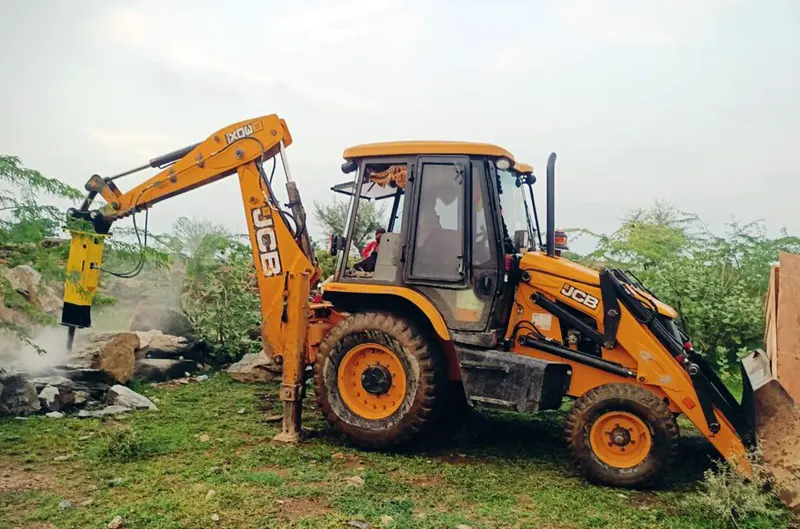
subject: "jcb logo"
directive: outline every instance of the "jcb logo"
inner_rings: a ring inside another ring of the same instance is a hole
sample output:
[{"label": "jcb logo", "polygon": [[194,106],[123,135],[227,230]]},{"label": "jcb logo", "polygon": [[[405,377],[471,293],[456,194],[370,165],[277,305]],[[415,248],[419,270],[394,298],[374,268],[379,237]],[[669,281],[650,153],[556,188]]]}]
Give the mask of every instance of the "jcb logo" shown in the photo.
[{"label": "jcb logo", "polygon": [[267,214],[260,208],[254,208],[251,211],[257,246],[262,273],[266,277],[270,277],[281,274],[282,270],[279,251],[275,232],[273,219],[271,215]]},{"label": "jcb logo", "polygon": [[580,290],[571,285],[565,283],[561,289],[561,293],[566,296],[586,306],[591,309],[596,309],[599,303],[599,299]]},{"label": "jcb logo", "polygon": [[262,127],[261,121],[255,121],[239,127],[233,131],[226,134],[226,140],[228,145],[234,142],[244,138],[250,136],[259,131]]}]

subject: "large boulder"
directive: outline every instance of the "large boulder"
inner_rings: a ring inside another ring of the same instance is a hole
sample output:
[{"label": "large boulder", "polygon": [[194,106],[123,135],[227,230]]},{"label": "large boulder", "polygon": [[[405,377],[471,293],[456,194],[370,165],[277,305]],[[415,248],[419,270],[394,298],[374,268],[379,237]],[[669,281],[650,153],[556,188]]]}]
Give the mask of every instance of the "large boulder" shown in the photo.
[{"label": "large boulder", "polygon": [[194,371],[197,367],[194,361],[185,359],[155,358],[143,358],[136,360],[134,377],[138,379],[142,379],[150,381],[164,381],[185,376],[186,372]]},{"label": "large boulder", "polygon": [[94,335],[86,345],[71,358],[69,367],[76,367],[86,369],[98,369],[109,375],[113,382],[126,383],[133,377],[135,366],[135,352],[140,346],[139,338],[135,333],[127,332],[119,333],[102,333]]},{"label": "large boulder", "polygon": [[272,381],[280,378],[281,374],[281,367],[275,363],[262,352],[245,354],[241,360],[229,367],[227,371],[234,380],[247,383],[260,383]]},{"label": "large boulder", "polygon": [[22,375],[18,374],[0,374],[0,414],[5,414],[17,416],[22,416],[32,414],[40,411],[41,406],[36,388],[34,384]]},{"label": "large boulder", "polygon": [[189,352],[190,344],[186,337],[166,334],[159,330],[152,330],[150,331],[138,331],[134,333],[139,337],[140,346],[136,354],[136,359],[149,358],[177,358],[183,356]]},{"label": "large boulder", "polygon": [[27,298],[30,303],[43,312],[48,313],[53,313],[58,311],[61,307],[61,299],[54,288],[48,285],[42,283],[40,273],[32,267],[28,265],[22,265],[12,268],[4,268],[0,269],[0,273],[10,282],[12,288]]},{"label": "large boulder", "polygon": [[125,386],[119,385],[114,385],[109,390],[107,396],[107,402],[111,405],[116,405],[134,409],[142,409],[157,410],[155,404],[146,397]]}]

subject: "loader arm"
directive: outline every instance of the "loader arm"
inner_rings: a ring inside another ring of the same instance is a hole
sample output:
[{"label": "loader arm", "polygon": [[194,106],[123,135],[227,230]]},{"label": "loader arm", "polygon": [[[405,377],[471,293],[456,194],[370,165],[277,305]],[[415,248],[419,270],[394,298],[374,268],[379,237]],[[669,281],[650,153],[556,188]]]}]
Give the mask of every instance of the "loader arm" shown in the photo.
[{"label": "loader arm", "polygon": [[[281,438],[294,441],[298,435],[302,378],[309,311],[309,290],[320,274],[310,243],[303,206],[286,162],[285,147],[293,142],[285,121],[273,114],[233,124],[216,132],[202,142],[153,159],[146,165],[113,177],[92,176],[86,184],[87,196],[79,210],[70,209],[68,216],[90,222],[95,232],[74,231],[67,268],[67,279],[61,323],[70,329],[70,343],[75,328],[91,326],[90,310],[92,299],[98,285],[104,239],[108,236],[113,222],[151,207],[160,202],[234,174],[238,175],[256,271],[261,305],[263,347],[266,353],[284,365],[280,399],[284,400],[284,426]],[[272,181],[275,164],[266,175],[263,165],[270,160],[277,165],[277,156],[281,157],[291,213],[282,210],[273,192]],[[115,183],[117,179],[150,167],[163,169],[128,192],[122,192]],[[99,194],[107,203],[98,209],[90,210],[91,203]]]}]

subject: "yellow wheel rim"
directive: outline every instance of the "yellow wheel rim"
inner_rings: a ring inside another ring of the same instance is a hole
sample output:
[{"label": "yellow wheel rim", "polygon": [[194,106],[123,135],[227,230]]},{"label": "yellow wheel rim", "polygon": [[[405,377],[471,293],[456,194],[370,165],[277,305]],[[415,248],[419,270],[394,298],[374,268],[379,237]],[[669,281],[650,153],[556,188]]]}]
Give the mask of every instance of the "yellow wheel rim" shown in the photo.
[{"label": "yellow wheel rim", "polygon": [[613,411],[601,415],[594,423],[591,428],[589,438],[591,447],[596,456],[604,463],[610,466],[618,468],[632,468],[643,462],[651,451],[652,445],[652,437],[649,429],[644,421],[635,415],[627,412]]},{"label": "yellow wheel rim", "polygon": [[398,357],[390,348],[374,343],[359,344],[346,353],[339,365],[337,380],[338,389],[343,401],[352,412],[365,419],[374,420],[386,419],[400,408],[406,393],[406,374]]}]

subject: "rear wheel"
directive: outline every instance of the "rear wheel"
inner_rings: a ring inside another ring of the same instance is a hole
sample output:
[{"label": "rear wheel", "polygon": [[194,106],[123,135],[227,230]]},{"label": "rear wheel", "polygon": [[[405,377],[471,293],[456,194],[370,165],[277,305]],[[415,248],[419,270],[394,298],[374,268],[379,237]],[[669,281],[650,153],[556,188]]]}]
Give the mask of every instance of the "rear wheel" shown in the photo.
[{"label": "rear wheel", "polygon": [[653,393],[643,388],[630,384],[609,384],[591,390],[578,399],[567,416],[565,427],[566,440],[583,474],[592,481],[603,484],[618,486],[639,486],[653,482],[659,478],[664,468],[668,467],[676,455],[679,432],[677,424],[667,405]]},{"label": "rear wheel", "polygon": [[443,389],[443,366],[436,351],[431,351],[422,336],[408,322],[388,314],[372,312],[354,315],[337,325],[320,346],[315,367],[315,386],[318,406],[330,424],[359,446],[378,448],[395,446],[418,438],[429,430],[430,423],[434,420],[438,393]]}]

